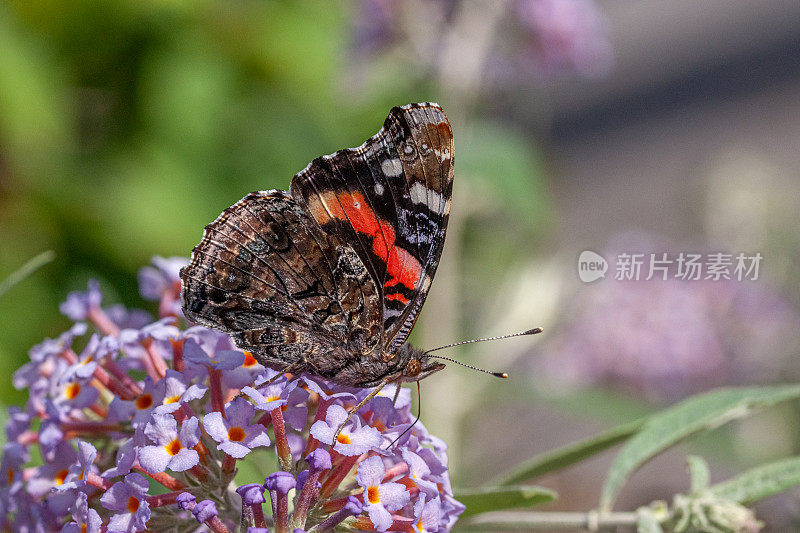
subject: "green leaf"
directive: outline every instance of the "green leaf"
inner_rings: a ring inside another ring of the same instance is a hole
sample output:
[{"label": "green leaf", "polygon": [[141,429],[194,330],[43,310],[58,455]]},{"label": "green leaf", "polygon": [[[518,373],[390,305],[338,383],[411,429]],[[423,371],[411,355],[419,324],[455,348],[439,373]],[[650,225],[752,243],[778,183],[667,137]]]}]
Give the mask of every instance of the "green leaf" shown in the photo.
[{"label": "green leaf", "polygon": [[647,460],[685,438],[701,430],[716,427],[734,419],[746,416],[756,409],[791,399],[800,397],[800,385],[786,385],[786,386],[726,388],[693,397],[649,417],[642,428],[625,446],[612,464],[603,488],[600,503],[601,510],[610,510],[619,491],[627,478]]},{"label": "green leaf", "polygon": [[0,283],[0,298],[12,288],[43,266],[52,261],[55,257],[55,253],[52,250],[41,253],[32,258],[21,267],[10,275]]},{"label": "green leaf", "polygon": [[626,440],[636,433],[644,425],[644,420],[639,420],[620,425],[591,438],[568,445],[562,448],[537,455],[517,466],[511,471],[500,476],[496,482],[500,485],[510,485],[528,480],[571,465],[607,449]]},{"label": "green leaf", "polygon": [[749,470],[733,478],[710,487],[711,492],[717,497],[732,500],[742,504],[751,504],[784,491],[800,483],[800,457],[793,457],[769,463]]},{"label": "green leaf", "polygon": [[501,487],[483,487],[475,489],[463,489],[456,491],[455,498],[465,505],[466,509],[461,517],[465,517],[481,513],[513,508],[530,507],[553,501],[558,496],[555,492],[547,488],[536,486],[505,486]]}]

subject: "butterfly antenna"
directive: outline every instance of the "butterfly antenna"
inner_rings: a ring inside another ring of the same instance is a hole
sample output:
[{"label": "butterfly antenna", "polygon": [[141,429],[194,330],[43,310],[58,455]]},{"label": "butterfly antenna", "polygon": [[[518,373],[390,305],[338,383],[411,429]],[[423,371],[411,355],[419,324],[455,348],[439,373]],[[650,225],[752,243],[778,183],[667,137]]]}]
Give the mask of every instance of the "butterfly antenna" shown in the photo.
[{"label": "butterfly antenna", "polygon": [[[449,344],[425,351],[424,354],[426,355],[434,351],[458,346],[468,344],[480,342],[497,340],[521,336],[531,335],[540,333],[544,330],[540,327],[538,327],[521,332],[499,336],[493,337],[475,339]],[[438,357],[437,355],[432,357]]]},{"label": "butterfly antenna", "polygon": [[476,339],[454,343],[428,350],[422,354],[428,357],[435,358],[444,360],[500,378],[507,378],[508,374],[504,372],[494,372],[479,368],[447,357],[435,355],[429,355],[431,352],[447,348],[468,344],[487,341],[497,340],[521,336],[537,334],[543,332],[542,328],[538,327],[521,332],[494,337]]},{"label": "butterfly antenna", "polygon": [[[421,382],[417,381],[418,397],[418,413],[413,423],[408,427],[396,438],[392,442],[386,449],[387,450],[391,449],[405,434],[409,432],[420,419],[421,415],[421,392],[420,383]],[[400,388],[398,384],[398,390]]]}]

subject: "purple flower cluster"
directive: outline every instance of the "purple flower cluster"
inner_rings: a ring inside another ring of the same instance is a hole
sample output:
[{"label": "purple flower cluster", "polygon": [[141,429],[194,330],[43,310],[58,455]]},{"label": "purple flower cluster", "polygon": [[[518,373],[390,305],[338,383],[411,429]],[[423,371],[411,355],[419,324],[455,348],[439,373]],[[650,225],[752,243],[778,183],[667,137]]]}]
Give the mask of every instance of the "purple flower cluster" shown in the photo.
[{"label": "purple flower cluster", "polygon": [[[607,278],[589,286],[582,286],[566,312],[571,316],[572,325],[553,337],[543,356],[535,361],[533,371],[555,390],[566,390],[564,385],[604,385],[636,393],[653,402],[668,403],[715,387],[758,383],[773,383],[796,371],[796,355],[800,341],[797,326],[800,321],[800,312],[791,302],[771,289],[767,281],[701,280],[661,279],[657,276],[650,280],[616,280],[610,271]],[[640,253],[670,248],[646,236],[622,234],[618,239],[625,239],[626,246],[615,245],[602,254],[608,258],[616,257],[618,248]]]},{"label": "purple flower cluster", "polygon": [[[497,21],[487,74],[502,81],[505,77],[513,80],[520,72],[535,79],[545,79],[556,76],[574,74],[586,77],[597,77],[607,74],[613,63],[613,51],[608,37],[609,27],[595,0],[513,0],[498,10]],[[419,40],[420,29],[409,25],[419,26],[421,20],[414,11],[419,9],[418,5],[386,0],[362,0],[356,3],[351,31],[352,52],[360,59],[381,53],[403,55],[433,71],[437,69],[441,51],[451,33],[464,30],[457,27],[464,11],[471,9],[480,12],[482,8],[449,0],[434,0],[426,4],[425,40]],[[485,23],[494,26],[490,17],[484,17]],[[475,21],[470,14],[464,20]],[[432,53],[424,53],[425,47]]]},{"label": "purple flower cluster", "polygon": [[[77,323],[56,339],[47,339],[30,350],[31,361],[14,374],[14,386],[30,390],[25,409],[11,408],[6,426],[7,441],[0,464],[0,518],[4,529],[21,531],[128,532],[147,530],[192,530],[203,525],[213,531],[331,531],[338,525],[351,529],[383,531],[448,531],[464,507],[451,496],[445,443],[428,433],[420,422],[407,432],[413,421],[408,389],[385,388],[348,421],[347,415],[370,391],[341,387],[310,376],[283,375],[259,365],[250,353],[238,351],[226,334],[187,323],[180,310],[178,271],[185,261],[156,258],[153,266],[141,269],[141,295],[158,303],[160,318],[154,322],[142,311],[129,311],[119,306],[102,308],[102,295],[96,282],[90,282],[88,291],[70,294],[60,310]],[[275,455],[278,465],[258,464],[263,469],[264,483],[245,483],[237,476],[241,460],[253,460],[254,449]],[[267,500],[272,514],[264,513]]]}]

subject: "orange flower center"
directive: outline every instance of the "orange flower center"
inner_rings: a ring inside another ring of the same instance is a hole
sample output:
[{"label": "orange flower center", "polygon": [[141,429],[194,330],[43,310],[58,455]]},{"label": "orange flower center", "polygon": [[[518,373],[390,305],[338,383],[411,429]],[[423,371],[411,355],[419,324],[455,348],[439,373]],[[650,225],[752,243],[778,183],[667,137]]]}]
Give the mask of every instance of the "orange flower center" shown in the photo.
[{"label": "orange flower center", "polygon": [[81,387],[78,383],[73,382],[68,385],[65,390],[65,395],[67,399],[72,400],[80,393]]},{"label": "orange flower center", "polygon": [[136,406],[139,410],[143,410],[149,408],[153,403],[153,399],[151,394],[147,393],[143,394],[136,399]]},{"label": "orange flower center", "polygon": [[344,444],[351,444],[351,440],[348,434],[340,433],[337,437],[337,442]]},{"label": "orange flower center", "polygon": [[165,446],[166,452],[173,456],[177,454],[181,451],[182,447],[180,442],[177,438]]},{"label": "orange flower center", "polygon": [[68,474],[68,470],[67,469],[63,469],[59,471],[55,475],[54,479],[57,486],[63,484],[65,479]]},{"label": "orange flower center", "polygon": [[128,512],[133,513],[137,512],[138,509],[140,504],[139,500],[134,497],[130,497],[128,500],[127,506],[126,507]]},{"label": "orange flower center", "polygon": [[239,427],[231,427],[228,432],[228,436],[229,440],[237,442],[242,441],[245,437],[245,432],[243,428]]},{"label": "orange flower center", "polygon": [[245,360],[243,364],[244,367],[251,367],[257,364],[258,364],[258,362],[254,357],[252,353],[248,351],[244,351],[245,356]]},{"label": "orange flower center", "polygon": [[178,402],[180,399],[180,395],[176,396],[175,396],[167,398],[164,399],[164,404],[170,404]]},{"label": "orange flower center", "polygon": [[367,488],[367,492],[368,498],[369,503],[374,504],[380,503],[379,488],[380,487],[372,486]]}]

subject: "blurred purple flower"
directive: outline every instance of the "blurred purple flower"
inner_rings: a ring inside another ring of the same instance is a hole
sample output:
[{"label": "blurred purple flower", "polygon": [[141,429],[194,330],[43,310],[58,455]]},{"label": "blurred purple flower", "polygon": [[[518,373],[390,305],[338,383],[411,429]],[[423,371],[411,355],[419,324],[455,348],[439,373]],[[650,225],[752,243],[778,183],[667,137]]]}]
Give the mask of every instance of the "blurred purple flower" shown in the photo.
[{"label": "blurred purple flower", "polygon": [[[635,391],[654,401],[671,401],[718,386],[779,380],[783,359],[789,361],[800,345],[796,324],[800,322],[800,313],[785,300],[770,290],[766,281],[748,282],[675,279],[671,273],[666,280],[656,277],[646,282],[644,269],[641,280],[619,281],[612,277],[582,288],[574,300],[573,320],[568,330],[554,340],[536,370],[548,383],[581,385],[604,384]],[[603,255],[611,259],[616,254],[608,252]]]},{"label": "blurred purple flower", "polygon": [[62,533],[99,533],[101,529],[102,521],[97,511],[89,507],[88,500],[88,496],[84,493],[79,493],[78,498],[70,512],[74,522],[67,523],[62,530]]},{"label": "blurred purple flower", "polygon": [[607,73],[611,65],[612,55],[611,46],[607,38],[606,23],[593,0],[516,0],[516,12],[522,25],[529,33],[530,52],[525,59],[534,69],[542,74],[549,75],[566,72],[574,72],[584,76],[599,76]]},{"label": "blurred purple flower", "polygon": [[74,321],[80,321],[87,320],[92,310],[99,309],[102,301],[102,294],[100,291],[98,280],[93,279],[88,282],[88,290],[85,292],[78,291],[70,293],[67,297],[66,301],[59,306],[61,313]]}]

